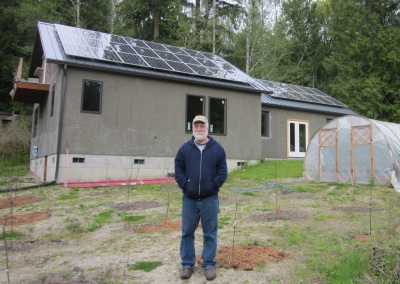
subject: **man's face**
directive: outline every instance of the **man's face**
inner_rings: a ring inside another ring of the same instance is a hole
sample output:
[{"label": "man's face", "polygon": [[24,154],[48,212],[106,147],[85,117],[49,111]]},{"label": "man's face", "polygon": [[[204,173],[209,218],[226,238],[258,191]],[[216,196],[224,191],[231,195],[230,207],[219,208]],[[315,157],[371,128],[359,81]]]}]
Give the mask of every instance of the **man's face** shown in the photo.
[{"label": "man's face", "polygon": [[193,135],[196,141],[200,141],[200,142],[206,139],[208,134],[208,125],[204,123],[200,122],[197,122],[193,124]]}]

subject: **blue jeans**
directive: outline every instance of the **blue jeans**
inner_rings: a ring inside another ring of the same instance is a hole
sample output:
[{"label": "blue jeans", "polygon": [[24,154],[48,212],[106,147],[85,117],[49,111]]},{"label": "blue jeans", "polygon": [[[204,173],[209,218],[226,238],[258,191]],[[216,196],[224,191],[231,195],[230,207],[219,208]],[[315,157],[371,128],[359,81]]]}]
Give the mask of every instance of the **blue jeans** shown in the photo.
[{"label": "blue jeans", "polygon": [[202,256],[203,260],[202,267],[206,269],[213,267],[216,265],[215,259],[217,248],[218,219],[219,207],[219,202],[217,194],[203,199],[193,199],[183,196],[182,201],[182,235],[180,247],[180,254],[183,268],[190,268],[194,267],[196,259],[194,242],[195,238],[194,234],[198,226],[200,219],[203,231],[203,247]]}]

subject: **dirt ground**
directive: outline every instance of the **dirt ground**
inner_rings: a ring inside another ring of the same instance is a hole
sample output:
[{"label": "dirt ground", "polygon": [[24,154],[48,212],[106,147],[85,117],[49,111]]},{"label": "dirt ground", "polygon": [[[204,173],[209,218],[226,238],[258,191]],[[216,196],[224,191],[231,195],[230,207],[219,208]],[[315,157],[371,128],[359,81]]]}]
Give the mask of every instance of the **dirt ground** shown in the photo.
[{"label": "dirt ground", "polygon": [[[136,200],[138,193],[134,191],[127,197],[126,191],[118,189],[79,189],[73,193],[81,199],[64,202],[59,198],[71,195],[70,189],[57,187],[12,194],[0,194],[0,223],[3,229],[8,228],[21,233],[25,238],[3,240],[0,244],[3,248],[0,263],[0,283],[15,283],[39,284],[108,283],[206,283],[199,258],[193,276],[188,280],[179,279],[180,268],[179,247],[181,225],[178,209],[172,207],[168,221],[161,221],[153,216],[165,214],[166,203],[155,197],[146,196],[146,200]],[[309,209],[298,210],[292,205],[301,202],[311,204],[315,194],[307,192],[285,192],[280,197],[284,206],[277,208],[271,206],[272,210],[250,210],[245,214],[236,216],[240,222],[238,230],[234,227],[220,230],[219,248],[217,252],[218,276],[212,283],[306,283],[294,281],[295,268],[304,257],[304,252],[296,250],[282,250],[270,244],[273,237],[265,230],[265,226],[283,227],[312,219]],[[118,218],[128,213],[137,216],[148,215],[151,221],[139,224],[119,222],[109,222],[93,232],[87,231],[77,236],[70,232],[72,227],[84,228],[86,216],[80,216],[73,212],[84,210],[90,214],[97,205],[103,209],[114,209]],[[260,200],[243,195],[222,195],[220,198],[221,210],[232,215],[239,205],[244,206],[250,200]],[[383,210],[379,207],[359,206],[331,206],[330,211],[348,213],[378,212]],[[129,269],[129,265],[139,261],[162,261],[163,265],[149,272]],[[201,227],[196,232],[196,255],[201,255],[202,242]],[[370,235],[362,233],[351,235],[356,241],[367,242]],[[87,205],[83,200],[100,198]],[[180,195],[179,189],[173,189],[178,200]],[[322,283],[317,276],[312,283]],[[275,196],[271,195],[271,205]],[[243,239],[250,240],[245,245]],[[249,228],[256,228],[242,233]],[[11,208],[14,215],[10,216]],[[335,224],[339,229],[341,224]]]},{"label": "dirt ground", "polygon": [[[270,263],[292,258],[292,254],[284,252],[273,247],[261,247],[256,245],[250,246],[229,246],[218,249],[216,259],[220,267],[244,270],[253,270],[257,265]],[[15,231],[17,226],[32,224],[50,218],[51,214],[43,212],[35,212],[26,214],[9,216],[0,219],[0,224],[4,226],[11,226]],[[168,222],[170,221],[151,225],[138,226],[135,231],[139,233],[146,233],[179,231],[181,228],[181,221]],[[132,204],[118,205],[114,207],[120,210],[142,210],[162,206],[154,202],[136,202]],[[13,206],[18,206],[39,200],[33,196],[27,196],[14,199]],[[298,217],[290,213],[280,212],[278,216],[269,220],[287,220],[291,217],[296,218]],[[1,208],[8,208],[12,205],[8,198],[0,200]],[[19,250],[23,250],[24,244],[16,242],[8,248],[12,250],[19,246]],[[30,249],[34,247],[35,242],[31,242]],[[39,247],[44,242],[36,242]],[[201,264],[201,259],[198,259],[198,264]]]}]

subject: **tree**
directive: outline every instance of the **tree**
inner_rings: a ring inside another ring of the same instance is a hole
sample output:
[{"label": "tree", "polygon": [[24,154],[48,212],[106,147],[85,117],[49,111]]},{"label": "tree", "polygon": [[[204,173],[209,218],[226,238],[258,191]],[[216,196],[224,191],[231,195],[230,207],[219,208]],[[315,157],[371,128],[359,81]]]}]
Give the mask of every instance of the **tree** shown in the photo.
[{"label": "tree", "polygon": [[400,99],[397,94],[400,86],[399,70],[400,38],[399,28],[400,21],[399,17],[400,5],[399,1],[395,0],[364,1],[358,0],[344,0],[331,3],[331,15],[340,15],[340,17],[331,17],[330,31],[332,39],[332,45],[331,56],[326,60],[326,64],[330,69],[331,76],[334,78],[330,84],[329,89],[331,94],[340,100],[346,103],[354,110],[360,114],[372,118],[400,123]]},{"label": "tree", "polygon": [[182,7],[186,7],[188,5],[187,1],[181,0],[150,0],[146,1],[138,0],[125,0],[120,2],[117,9],[117,13],[119,20],[119,33],[146,40],[159,41],[160,36],[166,37],[170,36],[174,37],[174,33],[166,34],[166,31],[171,31],[170,25],[177,27],[176,21],[184,19],[184,17],[181,17],[182,11]]}]

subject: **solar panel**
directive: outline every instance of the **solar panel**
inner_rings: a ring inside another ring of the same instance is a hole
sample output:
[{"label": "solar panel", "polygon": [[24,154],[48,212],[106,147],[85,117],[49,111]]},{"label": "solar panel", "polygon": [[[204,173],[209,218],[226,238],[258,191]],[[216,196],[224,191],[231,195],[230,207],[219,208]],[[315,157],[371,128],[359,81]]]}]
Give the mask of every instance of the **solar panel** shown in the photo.
[{"label": "solar panel", "polygon": [[56,30],[62,46],[66,55],[90,59],[107,61],[167,71],[171,71],[193,75],[203,76],[245,83],[255,83],[253,78],[220,57],[214,54],[178,47],[131,38],[117,35],[113,35],[95,31],[55,24]]},{"label": "solar panel", "polygon": [[289,99],[293,100],[309,102],[320,104],[331,105],[343,107],[347,107],[346,105],[333,98],[327,94],[322,92],[315,88],[301,86],[281,83],[264,80],[257,80],[269,89],[274,92],[270,95],[274,97]]}]

